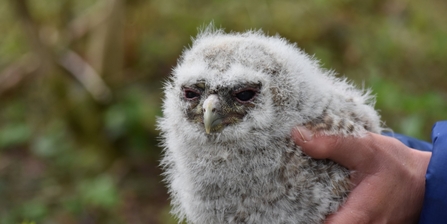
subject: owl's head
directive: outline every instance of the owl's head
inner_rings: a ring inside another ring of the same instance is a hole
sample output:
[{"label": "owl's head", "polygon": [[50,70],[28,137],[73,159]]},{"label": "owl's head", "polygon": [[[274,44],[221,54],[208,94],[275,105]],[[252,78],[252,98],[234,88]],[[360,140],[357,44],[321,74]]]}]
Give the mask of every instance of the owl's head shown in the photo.
[{"label": "owl's head", "polygon": [[209,27],[195,39],[191,48],[186,50],[179,59],[178,65],[174,68],[172,76],[165,88],[166,97],[164,107],[165,118],[178,125],[172,128],[187,128],[182,131],[187,131],[197,134],[209,136],[221,134],[236,136],[262,129],[267,129],[286,121],[292,116],[297,121],[310,116],[298,112],[302,109],[309,108],[309,99],[318,100],[324,96],[311,96],[317,86],[313,85],[311,79],[318,79],[318,75],[309,76],[309,74],[322,73],[316,62],[303,53],[294,45],[281,38],[267,36],[260,32],[254,31],[243,33],[225,33],[221,30],[215,30]]}]

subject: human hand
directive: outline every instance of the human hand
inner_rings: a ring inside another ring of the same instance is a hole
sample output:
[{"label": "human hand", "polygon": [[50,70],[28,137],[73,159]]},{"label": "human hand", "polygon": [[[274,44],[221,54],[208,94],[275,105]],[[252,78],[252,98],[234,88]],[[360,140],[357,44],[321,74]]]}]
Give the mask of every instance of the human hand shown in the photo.
[{"label": "human hand", "polygon": [[292,132],[292,136],[295,143],[301,146],[304,153],[316,159],[330,159],[351,170],[351,181],[354,186],[346,201],[337,212],[328,216],[325,223],[329,224],[372,223],[417,223],[423,202],[425,187],[425,175],[431,156],[431,152],[423,152],[409,148],[396,139],[372,133],[368,133],[361,138],[333,136],[326,136],[311,132],[302,126]]}]

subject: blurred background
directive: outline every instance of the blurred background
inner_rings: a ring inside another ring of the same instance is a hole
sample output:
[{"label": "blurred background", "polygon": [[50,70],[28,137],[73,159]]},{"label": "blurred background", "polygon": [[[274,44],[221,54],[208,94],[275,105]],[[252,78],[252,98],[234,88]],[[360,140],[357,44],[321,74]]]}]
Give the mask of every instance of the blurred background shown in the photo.
[{"label": "blurred background", "polygon": [[376,106],[387,126],[398,132],[429,141],[431,127],[435,121],[447,118],[447,0],[422,1],[412,0],[326,0],[304,1],[280,0],[245,1],[201,0],[182,1],[168,0],[0,0],[0,223],[176,223],[169,213],[168,198],[158,166],[161,150],[157,145],[156,117],[161,115],[162,82],[166,79],[180,54],[197,33],[197,28],[213,22],[229,31],[243,31],[249,29],[261,29],[272,35],[279,34],[296,43],[308,53],[320,59],[323,66],[351,79],[359,87],[371,88],[377,99]]}]

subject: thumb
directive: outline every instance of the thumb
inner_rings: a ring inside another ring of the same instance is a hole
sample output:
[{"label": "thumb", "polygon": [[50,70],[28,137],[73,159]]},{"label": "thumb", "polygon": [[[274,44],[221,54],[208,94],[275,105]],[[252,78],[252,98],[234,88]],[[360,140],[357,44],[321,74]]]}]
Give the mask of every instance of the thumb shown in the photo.
[{"label": "thumb", "polygon": [[374,156],[374,142],[375,134],[368,132],[365,136],[361,137],[346,136],[324,135],[321,133],[313,133],[304,127],[300,126],[292,130],[292,138],[295,143],[301,147],[304,153],[315,159],[330,159],[352,170],[356,168],[360,164],[368,159],[373,158],[370,156]]}]

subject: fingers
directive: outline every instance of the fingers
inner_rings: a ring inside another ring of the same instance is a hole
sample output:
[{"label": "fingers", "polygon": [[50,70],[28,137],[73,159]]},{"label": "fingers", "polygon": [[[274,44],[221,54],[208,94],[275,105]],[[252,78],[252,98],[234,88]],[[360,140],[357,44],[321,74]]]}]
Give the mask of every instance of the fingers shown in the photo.
[{"label": "fingers", "polygon": [[351,180],[354,186],[346,202],[341,206],[337,212],[327,217],[326,223],[330,224],[371,223],[411,223],[418,218],[422,204],[425,180],[425,173],[431,156],[430,152],[421,152],[409,148],[396,139],[369,132],[362,137],[342,136],[329,136],[311,132],[302,126],[292,131],[292,137],[296,144],[300,146],[304,153],[316,159],[330,159],[351,170]]}]

